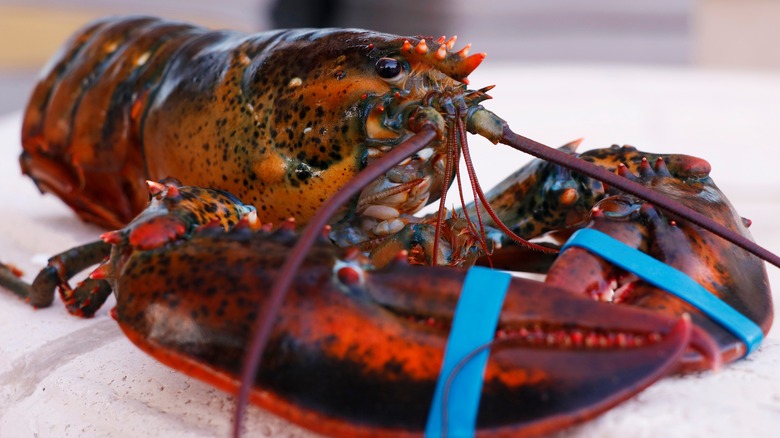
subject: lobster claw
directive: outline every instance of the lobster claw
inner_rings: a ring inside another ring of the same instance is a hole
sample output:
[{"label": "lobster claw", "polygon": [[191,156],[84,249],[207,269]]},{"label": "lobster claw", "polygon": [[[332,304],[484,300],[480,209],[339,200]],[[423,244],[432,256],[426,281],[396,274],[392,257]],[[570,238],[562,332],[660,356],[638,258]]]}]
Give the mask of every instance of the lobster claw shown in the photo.
[{"label": "lobster claw", "polygon": [[[755,333],[767,334],[773,318],[772,301],[764,266],[760,259],[689,223],[675,220],[657,208],[629,195],[615,195],[600,201],[593,210],[587,228],[599,231],[631,247],[636,248],[685,275],[707,292],[718,298],[753,324]],[[611,301],[658,311],[675,318],[688,313],[695,324],[717,343],[719,361],[730,362],[745,355],[749,349],[744,340],[694,306],[647,281],[633,275],[582,248],[573,247],[564,251],[553,264],[548,273],[546,283],[574,291],[571,282],[575,277],[578,283],[586,285],[579,292],[593,295],[612,294]],[[731,214],[726,203],[716,204],[710,200],[722,195],[714,186],[698,198],[689,193],[689,202],[702,200],[709,203],[708,214],[737,229],[739,218]],[[690,351],[677,366],[677,372],[706,369],[712,361]]]},{"label": "lobster claw", "polygon": [[[502,432],[508,432],[515,436],[534,436],[552,432],[594,417],[638,393],[656,381],[672,372],[689,345],[692,335],[692,323],[688,317],[680,319],[665,330],[660,340],[644,347],[632,348],[599,348],[589,351],[548,348],[512,348],[512,343],[508,340],[506,347],[497,347],[493,353],[493,360],[500,365],[515,369],[514,373],[523,377],[524,385],[516,385],[512,392],[497,391],[494,397],[483,397],[480,408],[480,420],[487,423],[492,419],[496,422],[511,418],[513,424],[496,428]],[[499,383],[490,380],[485,385],[493,386]]]},{"label": "lobster claw", "polygon": [[[334,436],[394,436],[422,433],[426,427],[466,270],[441,267],[420,268],[398,260],[379,270],[364,270],[360,262],[343,257],[327,242],[319,241],[306,258],[277,316],[263,360],[265,365],[255,379],[249,398],[256,404],[316,432]],[[716,347],[685,318],[674,318],[635,308],[609,305],[531,280],[512,278],[497,325],[495,344],[487,362],[476,425],[479,431],[489,434],[534,435],[560,429],[595,416],[639,391],[672,370],[683,353],[691,346],[711,358]],[[257,305],[268,305],[268,286],[294,243],[287,232],[250,232],[236,228],[226,232],[216,227],[184,238],[180,242],[149,250],[135,250],[123,261],[123,274],[115,283],[117,321],[131,340],[160,361],[233,393],[239,388],[238,371],[250,332],[245,322],[254,319]],[[195,259],[201,267],[195,274],[187,270]],[[156,292],[175,286],[176,294]],[[219,291],[213,284],[227,285]]]},{"label": "lobster claw", "polygon": [[[707,334],[693,325],[687,316],[674,318],[627,306],[616,306],[575,295],[558,288],[519,278],[513,278],[509,286],[486,368],[477,418],[478,431],[516,436],[533,436],[554,431],[586,420],[629,398],[673,370],[690,347],[710,358],[713,369],[719,365],[716,345]],[[372,273],[367,280],[371,297],[383,306],[399,314],[433,315],[436,322],[426,321],[429,327],[447,328],[453,304],[457,299],[461,277],[429,267],[425,275],[436,290],[420,290],[420,279],[412,272],[400,274],[397,266],[391,277],[383,272]],[[430,393],[419,393],[420,409],[429,401]],[[413,282],[418,290],[413,294],[398,294],[397,291],[410,290]],[[450,398],[458,398],[459,394],[450,394]]]}]

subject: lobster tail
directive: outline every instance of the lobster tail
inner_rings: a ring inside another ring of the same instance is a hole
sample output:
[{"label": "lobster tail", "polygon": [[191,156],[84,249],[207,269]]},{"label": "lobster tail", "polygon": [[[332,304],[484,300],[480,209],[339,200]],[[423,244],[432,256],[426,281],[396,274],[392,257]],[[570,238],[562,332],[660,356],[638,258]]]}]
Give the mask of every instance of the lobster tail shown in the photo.
[{"label": "lobster tail", "polygon": [[[96,22],[74,37],[51,64],[48,71],[33,93],[23,124],[22,139],[24,150],[20,158],[23,172],[31,176],[42,191],[55,193],[79,213],[82,218],[107,227],[116,228],[125,224],[146,205],[147,195],[141,184],[147,177],[141,146],[140,127],[149,94],[162,77],[166,64],[179,45],[197,33],[193,26],[162,21],[148,17],[138,17],[119,21],[109,19]],[[93,129],[94,124],[103,129]]]}]

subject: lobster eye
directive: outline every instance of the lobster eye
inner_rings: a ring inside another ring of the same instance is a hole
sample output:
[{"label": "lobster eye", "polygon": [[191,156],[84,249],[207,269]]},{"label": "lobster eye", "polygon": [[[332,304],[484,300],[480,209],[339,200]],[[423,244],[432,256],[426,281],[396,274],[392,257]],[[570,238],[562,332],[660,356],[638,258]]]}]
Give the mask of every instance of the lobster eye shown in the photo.
[{"label": "lobster eye", "polygon": [[384,79],[389,80],[397,79],[403,71],[403,67],[399,61],[393,58],[380,58],[375,65],[375,69],[377,73],[380,77]]}]

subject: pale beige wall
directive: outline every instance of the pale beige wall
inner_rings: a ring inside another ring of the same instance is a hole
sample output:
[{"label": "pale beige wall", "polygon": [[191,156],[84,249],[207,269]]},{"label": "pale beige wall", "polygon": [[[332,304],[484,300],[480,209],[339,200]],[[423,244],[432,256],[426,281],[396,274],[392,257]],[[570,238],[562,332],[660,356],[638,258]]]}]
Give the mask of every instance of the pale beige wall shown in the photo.
[{"label": "pale beige wall", "polygon": [[695,43],[695,64],[705,67],[775,70],[780,70],[780,0],[698,0],[694,14],[693,24]]},{"label": "pale beige wall", "polygon": [[168,1],[146,0],[121,1],[113,0],[81,0],[69,2],[53,2],[45,0],[30,0],[22,2],[13,2],[6,0],[0,0],[0,68],[19,70],[31,68],[37,69],[48,60],[70,35],[87,23],[97,18],[109,15],[134,14],[149,14],[196,23],[215,28],[227,28],[249,31],[253,31],[262,25],[263,7],[267,1],[243,0],[231,0],[225,4],[219,4],[211,1],[207,2],[183,0]]},{"label": "pale beige wall", "polygon": [[[560,2],[561,9],[543,0],[492,0],[490,4],[477,7],[471,1],[457,0],[443,13],[451,30],[491,54],[491,59],[511,59],[521,61],[587,62],[619,60],[622,49],[624,62],[667,63],[719,68],[724,67],[750,69],[780,69],[780,0],[649,0],[637,1],[589,0]],[[172,0],[161,2],[157,0],[81,0],[65,3],[52,0],[0,0],[0,69],[38,69],[73,31],[92,19],[109,14],[147,13],[196,22],[214,27],[227,27],[250,31],[269,26],[264,13],[272,0],[224,0],[220,1]],[[539,22],[535,29],[527,29],[515,36],[518,20],[512,17],[530,17]],[[344,0],[350,9],[350,16],[359,15],[352,0]],[[353,17],[358,24],[366,18]],[[641,31],[631,32],[640,23]]]}]

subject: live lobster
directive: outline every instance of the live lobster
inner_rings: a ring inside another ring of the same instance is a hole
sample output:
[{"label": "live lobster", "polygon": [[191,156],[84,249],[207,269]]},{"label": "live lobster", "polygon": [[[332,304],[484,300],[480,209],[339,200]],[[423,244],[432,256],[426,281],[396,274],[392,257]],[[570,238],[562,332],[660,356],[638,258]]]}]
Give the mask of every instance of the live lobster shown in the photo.
[{"label": "live lobster", "polygon": [[[424,427],[465,267],[477,260],[517,267],[526,249],[508,244],[485,259],[493,245],[468,218],[481,222],[481,210],[493,217],[493,224],[526,240],[544,233],[569,234],[576,228],[599,228],[689,274],[768,332],[772,319],[771,300],[762,261],[757,256],[728,245],[719,235],[777,264],[777,257],[754,245],[739,217],[709,179],[707,162],[683,155],[655,156],[628,148],[599,150],[575,158],[572,150],[552,151],[513,134],[502,120],[480,106],[489,88],[469,92],[466,78],[485,56],[451,51],[455,40],[404,38],[362,31],[280,31],[250,37],[143,17],[97,22],[73,37],[35,91],[24,120],[22,167],[42,190],[57,193],[84,218],[116,229],[140,212],[147,198],[143,182],[171,177],[216,190],[183,186],[171,179],[149,184],[153,204],[124,229],[103,235],[104,240],[54,258],[32,286],[12,285],[35,306],[48,306],[58,285],[71,312],[90,315],[113,289],[118,298],[116,317],[131,340],[160,360],[233,392],[239,387],[240,359],[253,349],[263,353],[263,367],[255,380],[252,364],[243,368],[257,387],[241,386],[258,404],[315,430],[336,435],[419,433]],[[552,431],[600,413],[672,370],[697,369],[743,356],[746,347],[698,311],[574,247],[555,259],[531,257],[528,263],[548,273],[548,285],[513,279],[487,367],[478,423],[479,431],[531,435]],[[537,161],[495,195],[475,193],[485,204],[447,218],[443,205],[433,219],[421,222],[408,216],[449,187],[465,145],[465,130],[517,146],[555,162]],[[340,246],[358,245],[372,254],[370,260],[354,250],[338,250],[322,238],[308,255],[298,247],[290,258],[306,259],[285,302],[283,284],[269,291],[274,279],[293,280],[280,266],[297,239],[292,222],[271,233],[259,224],[291,217],[310,225],[303,236],[316,236],[328,220],[328,238]],[[663,315],[632,307],[611,306],[569,293],[571,276],[586,271],[598,295],[614,280],[624,283],[619,300],[667,312]],[[72,291],[66,281],[75,272],[109,256],[88,282]],[[488,201],[511,196],[532,206],[525,215],[514,204],[493,213]],[[303,380],[311,367],[326,371],[328,383]],[[445,262],[459,267],[410,267],[408,262]],[[577,360],[591,364],[589,376],[569,364]],[[555,252],[548,246],[530,245],[538,251]],[[217,291],[216,280],[234,287]]]}]

